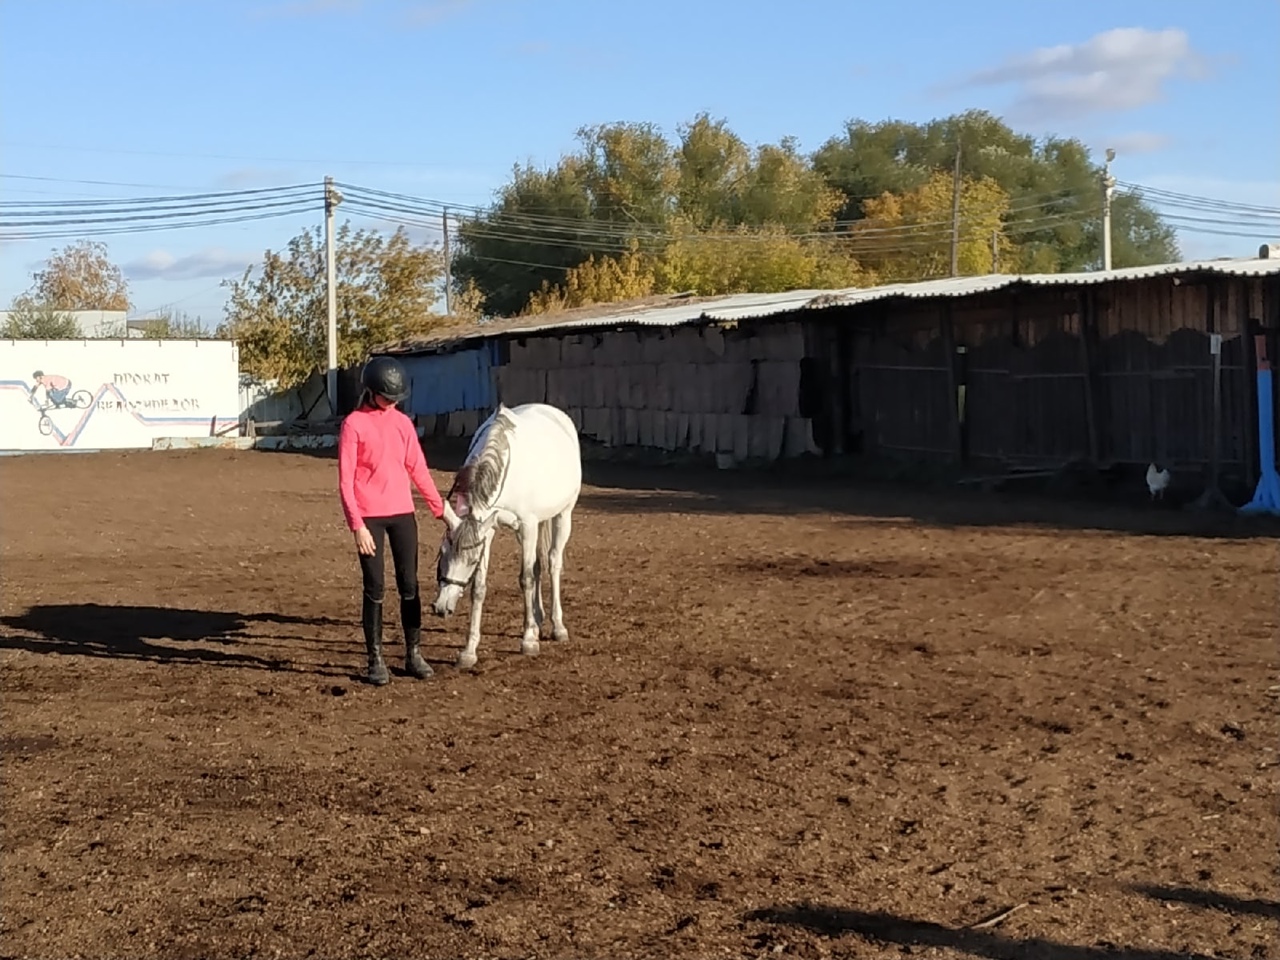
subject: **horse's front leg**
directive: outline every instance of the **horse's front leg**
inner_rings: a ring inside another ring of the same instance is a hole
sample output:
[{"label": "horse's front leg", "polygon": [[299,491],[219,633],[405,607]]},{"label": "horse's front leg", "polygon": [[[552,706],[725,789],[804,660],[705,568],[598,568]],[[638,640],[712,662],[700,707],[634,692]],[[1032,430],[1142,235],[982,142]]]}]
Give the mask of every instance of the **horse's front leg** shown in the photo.
[{"label": "horse's front leg", "polygon": [[456,666],[460,669],[471,669],[477,662],[481,628],[482,609],[487,590],[487,575],[489,564],[492,533],[484,541],[481,556],[472,580],[467,642],[465,648],[457,655]]},{"label": "horse's front leg", "polygon": [[521,523],[519,530],[519,538],[521,549],[521,565],[520,580],[524,601],[524,630],[521,645],[522,654],[535,657],[540,651],[539,637],[540,627],[538,613],[535,609],[535,602],[539,588],[537,564],[538,532],[538,524],[535,520]]}]

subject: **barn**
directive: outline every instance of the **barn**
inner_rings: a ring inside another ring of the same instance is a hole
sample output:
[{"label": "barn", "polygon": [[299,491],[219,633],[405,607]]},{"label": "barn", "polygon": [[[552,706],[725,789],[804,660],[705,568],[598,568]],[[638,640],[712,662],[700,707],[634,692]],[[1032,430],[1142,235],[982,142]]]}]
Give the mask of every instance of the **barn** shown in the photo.
[{"label": "barn", "polygon": [[[1211,462],[1215,435],[1223,481],[1245,489],[1257,480],[1257,362],[1275,355],[1280,318],[1280,253],[1264,246],[1259,256],[1071,274],[977,276],[868,288],[700,298],[677,296],[441,329],[427,339],[385,346],[377,352],[401,357],[414,383],[409,408],[429,436],[468,437],[497,402],[547,401],[567,410],[598,455],[641,448],[717,459],[722,464],[816,456],[894,459],[992,471],[1051,469],[1075,462],[1109,465],[1173,464],[1182,472],[1202,470]],[[1215,349],[1220,367],[1215,404]]]}]

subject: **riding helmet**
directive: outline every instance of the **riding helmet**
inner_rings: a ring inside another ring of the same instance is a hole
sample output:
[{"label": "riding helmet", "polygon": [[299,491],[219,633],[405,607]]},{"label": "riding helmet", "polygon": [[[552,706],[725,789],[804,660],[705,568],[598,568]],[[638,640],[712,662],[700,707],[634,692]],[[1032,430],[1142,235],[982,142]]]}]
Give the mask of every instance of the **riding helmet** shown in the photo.
[{"label": "riding helmet", "polygon": [[409,381],[403,365],[394,358],[383,356],[371,359],[364,367],[361,379],[362,385],[373,394],[381,396],[392,402],[401,402],[409,396]]}]

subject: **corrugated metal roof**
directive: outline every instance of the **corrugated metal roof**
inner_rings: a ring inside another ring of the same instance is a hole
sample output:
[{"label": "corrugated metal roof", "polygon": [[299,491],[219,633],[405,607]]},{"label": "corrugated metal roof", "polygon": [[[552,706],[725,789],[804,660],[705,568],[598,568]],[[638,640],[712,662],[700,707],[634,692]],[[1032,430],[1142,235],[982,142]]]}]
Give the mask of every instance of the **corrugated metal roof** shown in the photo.
[{"label": "corrugated metal roof", "polygon": [[378,352],[401,354],[434,351],[465,342],[501,336],[525,336],[552,331],[586,330],[636,325],[668,327],[697,322],[735,321],[796,311],[856,305],[893,298],[960,298],[1020,285],[1073,286],[1202,273],[1250,276],[1280,274],[1280,259],[1249,258],[1183,262],[1103,271],[1047,274],[999,274],[943,279],[860,288],[791,291],[766,294],[739,294],[712,298],[668,297],[665,305],[654,297],[637,304],[609,304],[565,312],[554,319],[536,316],[509,318],[466,327],[442,329],[429,337],[381,348]]}]

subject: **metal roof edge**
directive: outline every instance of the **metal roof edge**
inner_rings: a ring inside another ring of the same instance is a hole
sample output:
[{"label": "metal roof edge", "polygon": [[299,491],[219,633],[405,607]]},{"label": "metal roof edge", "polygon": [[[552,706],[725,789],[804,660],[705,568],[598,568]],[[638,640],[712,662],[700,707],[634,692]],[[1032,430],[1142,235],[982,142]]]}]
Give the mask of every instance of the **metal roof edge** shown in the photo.
[{"label": "metal roof edge", "polygon": [[1202,273],[1239,276],[1280,275],[1280,259],[1252,257],[1183,262],[1085,272],[1038,274],[992,274],[850,288],[797,290],[774,293],[746,293],[707,298],[685,303],[646,305],[631,310],[621,304],[606,313],[524,324],[498,320],[490,330],[483,324],[457,335],[380,346],[373,352],[394,355],[440,352],[466,343],[501,338],[520,338],[553,332],[579,332],[627,327],[652,326],[670,328],[702,322],[723,322],[777,315],[802,310],[817,310],[853,306],[891,299],[956,299],[1018,286],[1079,286]]}]

